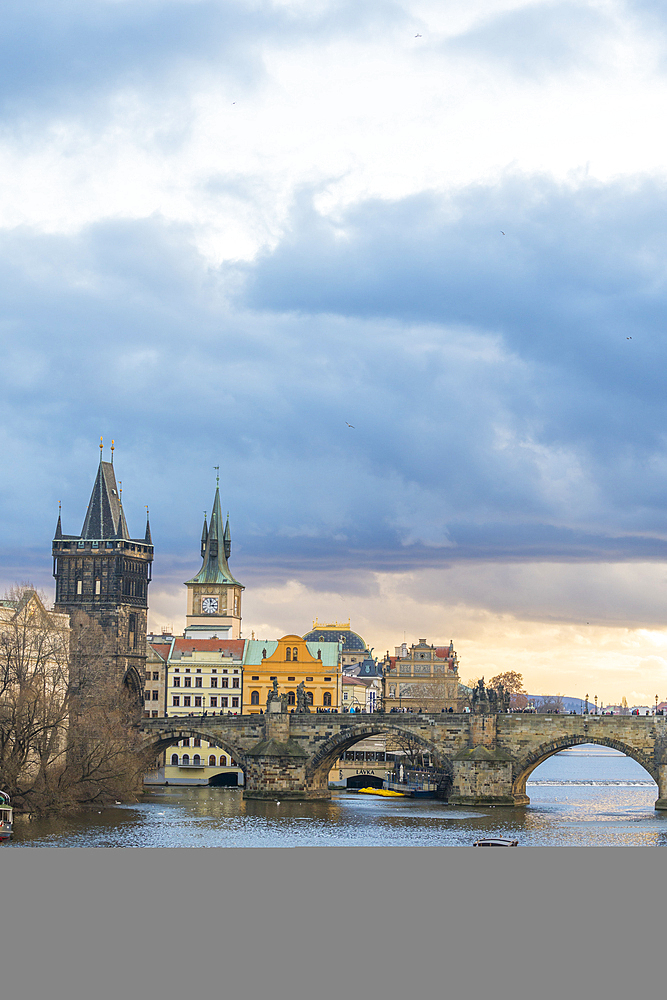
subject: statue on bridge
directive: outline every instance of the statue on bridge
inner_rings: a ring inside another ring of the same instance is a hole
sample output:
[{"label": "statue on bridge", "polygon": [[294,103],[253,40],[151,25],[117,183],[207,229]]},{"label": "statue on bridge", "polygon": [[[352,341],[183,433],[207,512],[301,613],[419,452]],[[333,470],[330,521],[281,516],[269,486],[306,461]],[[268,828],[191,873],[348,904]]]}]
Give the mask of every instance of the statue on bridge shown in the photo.
[{"label": "statue on bridge", "polygon": [[297,686],[297,705],[296,709],[297,713],[309,713],[310,711],[304,682],[302,680]]},{"label": "statue on bridge", "polygon": [[287,694],[280,695],[278,691],[278,681],[274,678],[272,689],[267,696],[266,713],[286,713],[287,709]]},{"label": "statue on bridge", "polygon": [[509,712],[510,706],[510,692],[504,688],[502,684],[495,688],[486,688],[482,677],[472,691],[472,710],[473,714],[496,714]]}]

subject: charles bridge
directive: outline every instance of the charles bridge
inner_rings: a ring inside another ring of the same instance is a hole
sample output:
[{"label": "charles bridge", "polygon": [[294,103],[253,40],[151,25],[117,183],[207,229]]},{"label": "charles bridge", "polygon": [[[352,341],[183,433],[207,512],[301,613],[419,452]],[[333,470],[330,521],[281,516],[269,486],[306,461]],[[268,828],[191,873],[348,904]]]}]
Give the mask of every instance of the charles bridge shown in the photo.
[{"label": "charles bridge", "polygon": [[340,755],[363,739],[399,733],[426,749],[440,774],[442,794],[452,803],[480,805],[527,805],[526,780],[535,768],[554,753],[588,742],[616,749],[637,761],[657,783],[659,796],[654,808],[667,810],[667,716],[625,716],[509,714],[315,714],[273,711],[265,715],[231,716],[196,716],[142,720],[141,727],[146,749],[158,755],[184,738],[198,737],[223,749],[245,773],[245,798],[329,799],[328,773]]}]

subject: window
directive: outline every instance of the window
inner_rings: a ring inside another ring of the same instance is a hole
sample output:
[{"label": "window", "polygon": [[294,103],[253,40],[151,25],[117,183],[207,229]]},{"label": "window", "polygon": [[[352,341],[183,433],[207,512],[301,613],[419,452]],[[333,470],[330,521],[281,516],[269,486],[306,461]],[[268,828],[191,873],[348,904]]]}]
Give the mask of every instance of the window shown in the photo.
[{"label": "window", "polygon": [[171,763],[174,767],[178,765],[178,754],[174,753],[171,757]]},{"label": "window", "polygon": [[191,739],[187,738],[183,740],[181,744],[184,747],[189,747],[190,745],[190,740]]},{"label": "window", "polygon": [[136,615],[132,614],[129,616],[128,637],[128,644],[130,648],[136,648],[137,646],[136,619]]},{"label": "window", "polygon": [[200,765],[201,761],[201,757],[199,754],[195,754],[193,758],[193,765],[198,766]]},{"label": "window", "polygon": [[151,715],[153,718],[157,718],[158,716],[158,711],[153,711],[152,710]]},{"label": "window", "polygon": [[240,686],[240,678],[237,677],[232,679],[232,687],[238,689]]},{"label": "window", "polygon": [[200,696],[195,696],[194,703],[196,708],[197,707],[202,707],[202,697]]},{"label": "window", "polygon": [[295,705],[296,701],[295,696],[295,692],[293,691],[289,691],[287,697],[288,701],[288,705],[292,705],[291,706]]},{"label": "window", "polygon": [[344,692],[343,696],[343,700],[348,700],[348,693],[346,692]]},{"label": "window", "polygon": [[251,705],[259,705],[259,692],[255,690],[251,692],[251,696],[250,701]]},{"label": "window", "polygon": [[151,697],[151,692],[147,690],[146,690],[144,695],[145,701],[149,701]]},{"label": "window", "polygon": [[80,578],[77,582],[76,587],[76,591],[77,595],[81,595],[82,593],[82,581]]},{"label": "window", "polygon": [[222,766],[226,766],[227,762],[227,760],[225,755],[220,755],[220,765]]},{"label": "window", "polygon": [[144,718],[149,718],[150,716],[150,712],[148,711],[144,711]]},{"label": "window", "polygon": [[257,681],[260,679],[259,676],[260,675],[253,675],[252,678],[252,680]]},{"label": "window", "polygon": [[193,739],[193,746],[198,747],[202,746],[201,745],[201,738],[197,737]]},{"label": "window", "polygon": [[211,696],[210,699],[210,706],[213,708],[217,708],[217,697],[215,696]]},{"label": "window", "polygon": [[324,680],[325,682],[329,682],[331,681],[331,677],[325,677]]},{"label": "window", "polygon": [[153,690],[152,695],[152,700],[158,700],[159,694],[160,693],[156,690]]},{"label": "window", "polygon": [[182,758],[182,765],[185,766],[189,765],[190,761],[189,755],[188,754],[184,754]]},{"label": "window", "polygon": [[209,766],[215,766],[216,764],[216,759],[215,755],[210,755],[209,758]]},{"label": "window", "polygon": [[228,688],[229,686],[229,681],[227,677],[223,677],[222,679],[221,677],[221,687],[224,688]]},{"label": "window", "polygon": [[197,674],[201,674],[201,668],[197,668],[196,671]]},{"label": "window", "polygon": [[180,705],[180,696],[173,696],[172,699],[172,706],[175,707],[179,707]]},{"label": "window", "polygon": [[190,688],[192,686],[191,683],[192,678],[186,676],[184,679],[184,687]]},{"label": "window", "polygon": [[328,706],[330,707],[332,703],[332,697],[330,692],[325,692],[323,696],[323,706],[327,707]]},{"label": "window", "polygon": [[295,681],[295,676],[288,676],[288,681]]},{"label": "window", "polygon": [[292,651],[292,657],[293,661],[297,661],[298,657],[298,648],[294,647]]},{"label": "window", "polygon": [[228,698],[226,697],[222,697],[221,700],[221,707],[223,708],[227,708],[228,706]]},{"label": "window", "polygon": [[180,677],[174,677],[173,680],[173,686],[176,687],[180,687]]},{"label": "window", "polygon": [[313,692],[306,692],[306,696],[307,704],[309,705],[313,705]]},{"label": "window", "polygon": [[101,592],[101,582],[99,578],[95,580],[95,596],[99,596]]},{"label": "window", "polygon": [[237,697],[233,697],[232,700],[232,707],[239,707],[239,698]]},{"label": "window", "polygon": [[291,661],[291,648],[287,646],[286,651],[286,661]]},{"label": "window", "polygon": [[184,696],[183,703],[184,707],[190,707],[191,705],[191,700],[190,696]]},{"label": "window", "polygon": [[313,681],[313,677],[306,677],[306,681],[308,682],[312,682]]},{"label": "window", "polygon": [[152,677],[152,678],[154,681],[158,681],[159,679],[159,672],[153,672]]},{"label": "window", "polygon": [[217,679],[217,677],[211,677],[210,686],[212,688],[217,688],[218,684]]},{"label": "window", "polygon": [[195,680],[195,687],[200,689],[203,685],[203,681],[202,677],[196,677]]}]

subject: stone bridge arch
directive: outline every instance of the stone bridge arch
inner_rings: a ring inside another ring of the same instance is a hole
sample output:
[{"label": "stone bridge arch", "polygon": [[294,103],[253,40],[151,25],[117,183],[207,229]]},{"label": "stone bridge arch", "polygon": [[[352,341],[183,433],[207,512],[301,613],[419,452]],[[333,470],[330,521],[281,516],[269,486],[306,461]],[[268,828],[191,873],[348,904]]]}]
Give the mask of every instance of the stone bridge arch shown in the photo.
[{"label": "stone bridge arch", "polygon": [[368,738],[390,736],[393,732],[420,744],[430,755],[436,767],[447,775],[447,784],[451,784],[453,777],[453,766],[450,758],[433,742],[408,728],[387,723],[367,722],[345,729],[331,737],[322,745],[308,763],[306,770],[307,779],[317,785],[325,781],[331,768],[340,755],[358,743]]},{"label": "stone bridge arch", "polygon": [[528,804],[529,800],[526,794],[526,785],[528,777],[543,762],[558,752],[580,745],[596,744],[616,750],[633,759],[642,766],[656,783],[660,785],[658,765],[641,751],[615,738],[587,734],[583,735],[566,735],[534,748],[514,765],[513,796],[517,805]]},{"label": "stone bridge arch", "polygon": [[236,766],[245,771],[244,751],[227,740],[208,730],[200,730],[194,727],[179,726],[161,734],[158,739],[147,739],[144,746],[147,755],[152,753],[157,757],[164,751],[186,738],[198,738],[225,751],[230,757]]}]

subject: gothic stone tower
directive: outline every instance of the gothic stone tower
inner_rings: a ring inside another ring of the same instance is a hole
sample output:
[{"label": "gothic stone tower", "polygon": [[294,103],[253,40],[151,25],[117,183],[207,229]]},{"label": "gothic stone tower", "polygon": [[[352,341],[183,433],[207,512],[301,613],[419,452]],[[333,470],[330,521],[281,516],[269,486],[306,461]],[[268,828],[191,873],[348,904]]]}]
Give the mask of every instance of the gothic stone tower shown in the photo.
[{"label": "gothic stone tower", "polygon": [[186,583],[188,589],[187,600],[187,619],[186,636],[194,638],[227,638],[236,639],[241,637],[241,596],[244,588],[232,575],[227,561],[231,553],[231,536],[228,518],[223,532],[219,491],[217,487],[209,528],[205,516],[201,542],[202,566],[198,574]]},{"label": "gothic stone tower", "polygon": [[71,614],[81,610],[98,621],[108,639],[112,655],[111,667],[120,683],[124,683],[138,695],[142,690],[146,659],[147,593],[151,577],[153,548],[148,517],[144,539],[130,538],[114,472],[112,443],[111,462],[103,462],[100,443],[100,464],[80,536],[62,534],[60,514],[52,546],[54,575],[56,582],[55,610]]}]

